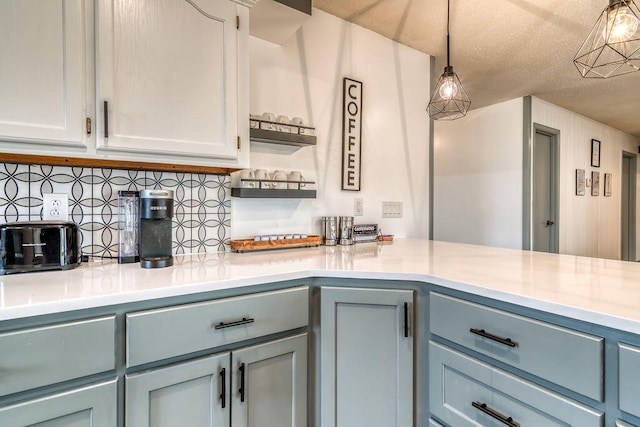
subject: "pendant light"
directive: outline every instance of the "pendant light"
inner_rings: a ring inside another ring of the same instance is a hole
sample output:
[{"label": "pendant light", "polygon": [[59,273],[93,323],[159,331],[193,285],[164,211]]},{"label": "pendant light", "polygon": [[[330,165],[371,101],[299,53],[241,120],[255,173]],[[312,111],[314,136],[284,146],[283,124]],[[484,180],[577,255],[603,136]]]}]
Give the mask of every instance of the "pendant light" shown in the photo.
[{"label": "pendant light", "polygon": [[590,78],[607,78],[634,72],[640,70],[640,11],[633,0],[609,0],[609,4],[604,10],[574,58],[574,63],[583,77]]},{"label": "pendant light", "polygon": [[458,77],[449,61],[450,57],[449,24],[450,9],[449,0],[447,0],[447,65],[444,69],[444,72],[439,79],[432,94],[431,98],[427,107],[427,111],[430,117],[435,120],[454,120],[465,116],[470,106],[471,102]]}]

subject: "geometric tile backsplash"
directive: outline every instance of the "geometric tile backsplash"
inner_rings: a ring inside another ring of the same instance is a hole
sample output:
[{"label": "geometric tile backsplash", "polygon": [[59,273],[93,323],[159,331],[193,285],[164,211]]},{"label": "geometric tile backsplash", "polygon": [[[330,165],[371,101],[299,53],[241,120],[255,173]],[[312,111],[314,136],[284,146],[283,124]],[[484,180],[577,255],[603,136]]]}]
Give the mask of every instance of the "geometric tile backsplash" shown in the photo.
[{"label": "geometric tile backsplash", "polygon": [[0,163],[0,223],[42,219],[43,193],[66,193],[69,197],[69,219],[79,225],[81,230],[83,254],[98,257],[117,257],[117,217],[118,203],[117,196],[119,190],[165,189],[174,191],[173,242],[173,254],[183,254],[224,251],[229,250],[230,220],[230,176],[226,175],[133,170],[5,163]]}]

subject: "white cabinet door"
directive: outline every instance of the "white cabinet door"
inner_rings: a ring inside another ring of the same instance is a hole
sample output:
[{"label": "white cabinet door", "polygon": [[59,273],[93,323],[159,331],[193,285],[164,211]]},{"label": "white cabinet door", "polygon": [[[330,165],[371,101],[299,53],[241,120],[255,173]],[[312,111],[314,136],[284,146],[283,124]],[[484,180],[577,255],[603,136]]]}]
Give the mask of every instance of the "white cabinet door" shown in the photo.
[{"label": "white cabinet door", "polygon": [[0,424],[4,427],[20,427],[37,425],[39,427],[112,427],[116,426],[117,411],[116,406],[117,394],[116,385],[118,380],[114,380],[76,389],[6,407],[0,409]]},{"label": "white cabinet door", "polygon": [[85,23],[84,0],[2,0],[0,6],[0,140],[20,142],[19,146],[34,142],[66,146],[76,146],[84,148],[85,140],[86,98]]},{"label": "white cabinet door", "polygon": [[249,347],[232,352],[232,367],[234,373],[232,383],[232,427],[307,427],[307,333],[296,336]]},{"label": "white cabinet door", "polygon": [[207,159],[237,159],[238,85],[238,49],[242,42],[236,21],[238,14],[247,16],[244,23],[248,27],[248,9],[228,0],[105,0],[99,2],[97,26],[97,103],[99,126],[97,145],[98,150],[111,150],[164,155],[165,160],[186,156],[191,164],[211,161]]},{"label": "white cabinet door", "polygon": [[230,417],[229,386],[229,353],[221,354],[150,371],[126,376],[126,401],[125,406],[126,426],[135,427],[173,427],[178,426],[201,427],[229,427]]},{"label": "white cabinet door", "polygon": [[410,327],[410,311],[413,301],[413,292],[403,290],[342,288],[322,287],[321,292],[321,427],[349,427],[356,426],[379,427],[413,427],[413,340]]}]

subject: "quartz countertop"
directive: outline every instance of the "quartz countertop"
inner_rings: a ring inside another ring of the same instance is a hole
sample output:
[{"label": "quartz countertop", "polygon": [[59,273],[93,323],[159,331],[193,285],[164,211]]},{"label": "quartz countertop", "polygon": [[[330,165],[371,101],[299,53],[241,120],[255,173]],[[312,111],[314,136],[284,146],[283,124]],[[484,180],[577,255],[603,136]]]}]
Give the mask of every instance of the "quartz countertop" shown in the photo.
[{"label": "quartz countertop", "polygon": [[431,283],[630,332],[640,334],[640,263],[544,253],[415,239],[397,239],[393,242],[365,243],[349,246],[320,247],[244,253],[225,252],[174,257],[174,266],[160,269],[141,269],[138,264],[118,264],[112,261],[87,263],[73,270],[0,276],[0,320],[4,320],[210,291],[227,290],[268,283],[313,277],[395,280],[406,280]]}]

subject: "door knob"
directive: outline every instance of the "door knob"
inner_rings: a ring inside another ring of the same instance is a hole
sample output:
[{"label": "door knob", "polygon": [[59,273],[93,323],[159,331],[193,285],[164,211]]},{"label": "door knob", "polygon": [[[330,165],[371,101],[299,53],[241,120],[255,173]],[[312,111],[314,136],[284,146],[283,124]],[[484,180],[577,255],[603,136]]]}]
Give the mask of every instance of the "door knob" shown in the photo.
[{"label": "door knob", "polygon": [[546,226],[549,226],[554,225],[554,221],[548,220],[546,222]]}]

